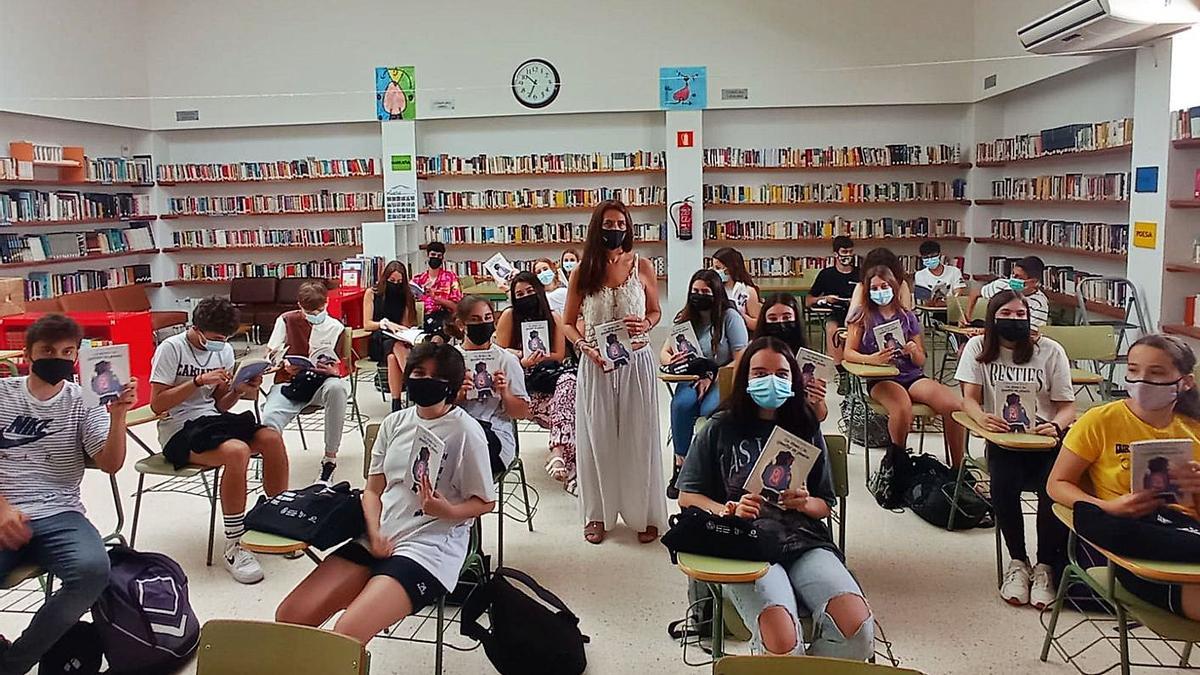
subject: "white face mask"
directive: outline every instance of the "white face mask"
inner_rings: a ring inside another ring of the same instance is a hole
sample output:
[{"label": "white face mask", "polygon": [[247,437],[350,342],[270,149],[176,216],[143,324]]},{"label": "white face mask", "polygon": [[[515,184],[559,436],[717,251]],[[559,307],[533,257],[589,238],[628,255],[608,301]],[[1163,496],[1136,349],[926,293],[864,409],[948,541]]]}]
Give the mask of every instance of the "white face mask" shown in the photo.
[{"label": "white face mask", "polygon": [[1182,378],[1171,382],[1152,382],[1144,380],[1132,380],[1127,377],[1125,381],[1127,390],[1134,401],[1143,409],[1149,411],[1160,410],[1174,406],[1180,394],[1179,384]]}]

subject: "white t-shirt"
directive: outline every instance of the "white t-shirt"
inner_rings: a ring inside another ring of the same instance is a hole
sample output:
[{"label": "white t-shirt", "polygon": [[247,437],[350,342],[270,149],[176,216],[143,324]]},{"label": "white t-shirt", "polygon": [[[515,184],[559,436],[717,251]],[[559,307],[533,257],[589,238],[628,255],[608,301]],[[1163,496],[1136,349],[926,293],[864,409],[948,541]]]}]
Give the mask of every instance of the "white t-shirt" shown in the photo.
[{"label": "white t-shirt", "polygon": [[[331,353],[337,356],[339,343],[346,327],[338,320],[332,317],[327,317],[321,324],[311,324],[311,332],[309,338],[309,357],[314,357],[322,353]],[[267,344],[267,348],[272,351],[278,350],[285,345],[287,338],[284,315],[280,315],[276,320],[270,337]]]},{"label": "white t-shirt", "polygon": [[[170,337],[158,345],[153,358],[150,382],[174,386],[190,381],[196,376],[218,369],[232,369],[235,361],[233,347],[227,343],[219,353],[194,348],[187,338],[189,330]],[[219,414],[213,395],[215,384],[197,388],[191,396],[167,412],[166,416],[158,422],[159,441],[162,446],[189,421],[200,417]]]},{"label": "white t-shirt", "polygon": [[734,304],[740,312],[745,313],[750,295],[749,287],[743,282],[736,282],[733,287],[729,290],[728,297]]},{"label": "white t-shirt", "polygon": [[[1040,288],[1033,295],[1022,294],[1029,306],[1031,325],[1035,331],[1048,323],[1049,315],[1049,302],[1047,297]],[[1001,291],[1009,289],[1008,279],[1001,278],[993,281],[982,287],[981,294],[982,299],[988,300]]]},{"label": "white t-shirt", "polygon": [[567,299],[568,290],[565,286],[561,286],[553,291],[546,292],[547,299],[551,310],[560,314],[564,312]]},{"label": "white t-shirt", "polygon": [[0,497],[34,520],[67,512],[84,512],[80,496],[80,484],[84,474],[85,460],[101,451],[109,432],[110,415],[103,406],[89,409],[84,406],[80,386],[67,381],[57,395],[46,401],[37,400],[28,390],[27,377],[0,378]]},{"label": "white t-shirt", "polygon": [[943,270],[941,275],[936,275],[930,270],[923,267],[915,273],[915,285],[933,290],[940,287],[947,290],[947,295],[950,295],[966,286],[961,270],[954,266],[943,264]]},{"label": "white t-shirt", "polygon": [[[493,396],[482,400],[466,400],[461,405],[474,419],[490,423],[492,430],[501,441],[500,458],[506,467],[516,458],[516,441],[512,419],[504,410],[500,396]],[[498,355],[500,366],[506,376],[509,390],[513,395],[526,401],[530,400],[525,383],[524,371],[518,358],[509,351],[493,344],[488,349]]]},{"label": "white t-shirt", "polygon": [[983,349],[983,336],[976,336],[968,340],[961,355],[955,376],[958,381],[982,386],[984,396],[983,407],[985,412],[994,412],[993,396],[996,382],[1029,382],[1037,384],[1037,397],[1038,417],[1043,420],[1052,418],[1056,402],[1075,401],[1075,396],[1071,381],[1070,364],[1063,347],[1047,337],[1041,337],[1035,341],[1033,353],[1029,362],[1024,364],[1014,364],[1012,350],[1001,347],[997,360],[986,364],[977,360]]},{"label": "white t-shirt", "polygon": [[418,424],[424,427],[445,442],[445,450],[434,488],[451,503],[459,504],[473,497],[495,502],[496,494],[490,467],[487,440],[480,425],[461,408],[455,407],[438,419],[428,420],[419,418],[415,406],[388,415],[384,420],[371,454],[369,475],[382,474],[386,482],[382,497],[380,533],[395,542],[392,555],[406,557],[419,564],[439,580],[444,587],[451,590],[455,587],[469,544],[470,521],[451,521],[417,514],[421,507],[419,491],[414,491],[409,467]]}]

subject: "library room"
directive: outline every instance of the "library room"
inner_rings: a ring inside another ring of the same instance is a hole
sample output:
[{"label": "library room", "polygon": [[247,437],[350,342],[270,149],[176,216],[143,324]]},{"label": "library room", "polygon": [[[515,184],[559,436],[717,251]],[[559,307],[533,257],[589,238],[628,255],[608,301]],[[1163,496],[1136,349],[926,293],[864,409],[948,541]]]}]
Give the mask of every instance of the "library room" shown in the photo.
[{"label": "library room", "polygon": [[439,2],[362,0],[0,0],[0,410],[0,675],[295,675],[712,673],[716,675],[1070,674],[1200,671],[1200,33],[1200,0],[724,0]]}]

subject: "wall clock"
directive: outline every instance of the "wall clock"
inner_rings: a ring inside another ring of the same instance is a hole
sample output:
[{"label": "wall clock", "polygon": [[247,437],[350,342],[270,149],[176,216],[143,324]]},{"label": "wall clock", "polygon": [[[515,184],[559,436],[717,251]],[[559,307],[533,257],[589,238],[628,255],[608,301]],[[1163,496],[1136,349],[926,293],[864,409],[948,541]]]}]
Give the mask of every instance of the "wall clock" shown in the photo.
[{"label": "wall clock", "polygon": [[534,58],[526,61],[517,67],[512,78],[512,88],[515,98],[527,108],[536,109],[544,108],[554,101],[560,91],[561,81],[557,70],[549,61]]}]

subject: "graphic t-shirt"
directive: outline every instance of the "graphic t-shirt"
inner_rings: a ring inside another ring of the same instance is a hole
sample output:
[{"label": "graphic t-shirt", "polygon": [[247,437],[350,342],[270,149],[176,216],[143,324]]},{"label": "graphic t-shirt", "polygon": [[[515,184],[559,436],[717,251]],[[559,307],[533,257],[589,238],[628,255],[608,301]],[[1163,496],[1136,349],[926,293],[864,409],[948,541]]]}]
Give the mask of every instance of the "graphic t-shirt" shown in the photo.
[{"label": "graphic t-shirt", "polygon": [[[516,441],[512,419],[504,410],[503,403],[499,395],[480,399],[464,401],[461,406],[472,417],[481,421],[488,422],[501,443],[500,459],[507,466],[516,458]],[[509,351],[493,344],[488,349],[498,357],[501,370],[505,373],[509,390],[511,394],[528,402],[530,398],[526,388],[524,371],[518,358]]]},{"label": "graphic t-shirt", "polygon": [[[444,308],[437,302],[436,298],[457,302],[461,300],[463,296],[457,275],[443,267],[435,271],[427,270],[415,276],[412,281],[423,288],[429,288],[429,292],[425,293],[422,298],[426,315]],[[432,278],[432,285],[428,284]]]},{"label": "graphic t-shirt", "polygon": [[735,283],[728,293],[729,300],[732,301],[739,312],[745,312],[747,307],[750,295],[749,288],[746,283],[740,281]]},{"label": "graphic t-shirt", "polygon": [[959,290],[966,287],[961,270],[954,266],[943,264],[943,270],[941,275],[935,275],[931,270],[923,267],[915,273],[914,280],[915,285],[933,290],[940,287],[945,291],[948,296]]},{"label": "graphic t-shirt", "polygon": [[1107,500],[1116,499],[1130,492],[1131,478],[1131,461],[1130,444],[1136,441],[1164,439],[1192,439],[1194,460],[1200,461],[1200,422],[1176,413],[1167,427],[1161,429],[1149,425],[1133,414],[1124,401],[1114,401],[1087,411],[1075,423],[1065,437],[1063,447],[1092,464],[1086,472],[1092,483],[1094,496]]},{"label": "graphic t-shirt", "polygon": [[[189,331],[169,337],[158,345],[153,358],[150,382],[174,386],[190,381],[196,376],[218,369],[232,369],[235,361],[233,346],[226,344],[219,353],[194,348],[187,339]],[[159,442],[163,446],[190,420],[219,413],[213,398],[214,384],[198,388],[185,400],[167,412],[166,416],[158,422]]]},{"label": "graphic t-shirt", "polygon": [[394,542],[392,555],[409,558],[434,575],[446,589],[454,589],[468,548],[471,521],[450,521],[422,514],[420,496],[410,475],[412,452],[418,425],[424,427],[446,443],[434,489],[453,504],[461,503],[473,497],[494,502],[496,494],[491,472],[487,440],[480,425],[461,408],[454,407],[442,417],[432,420],[420,419],[414,406],[388,415],[384,420],[371,454],[369,475],[382,474],[385,480],[380,521],[380,534]]},{"label": "graphic t-shirt", "polygon": [[109,431],[110,415],[104,407],[86,408],[78,384],[66,382],[58,394],[46,401],[37,400],[28,390],[27,377],[0,378],[0,495],[12,506],[34,520],[67,512],[84,512],[80,496],[80,484],[84,474],[85,460],[101,451]]},{"label": "graphic t-shirt", "polygon": [[990,363],[982,363],[977,360],[983,349],[983,336],[975,336],[966,343],[954,377],[959,381],[982,386],[984,396],[983,407],[985,412],[994,413],[994,398],[997,382],[1023,382],[1036,384],[1038,418],[1044,420],[1052,418],[1056,402],[1075,401],[1074,390],[1071,383],[1070,364],[1064,349],[1059,344],[1044,336],[1035,341],[1033,355],[1028,363],[1020,364],[1013,363],[1013,350],[1001,347],[998,358]]}]

